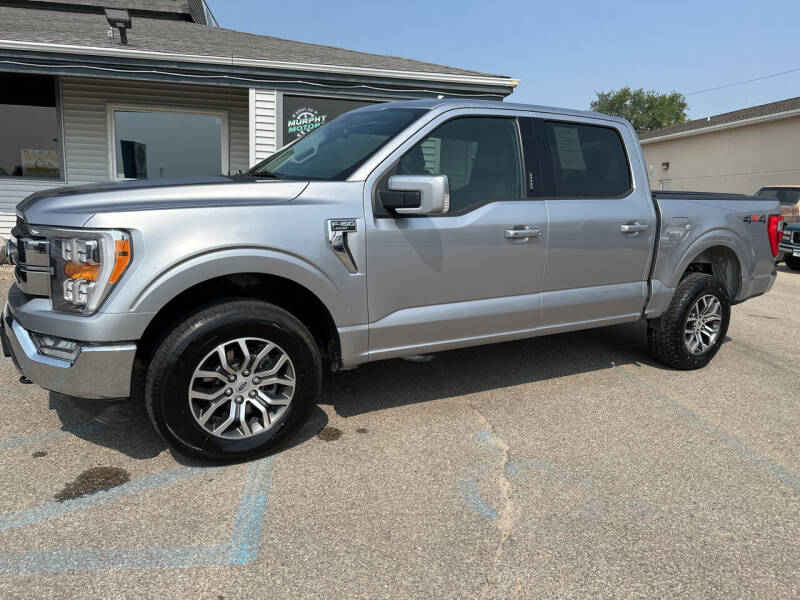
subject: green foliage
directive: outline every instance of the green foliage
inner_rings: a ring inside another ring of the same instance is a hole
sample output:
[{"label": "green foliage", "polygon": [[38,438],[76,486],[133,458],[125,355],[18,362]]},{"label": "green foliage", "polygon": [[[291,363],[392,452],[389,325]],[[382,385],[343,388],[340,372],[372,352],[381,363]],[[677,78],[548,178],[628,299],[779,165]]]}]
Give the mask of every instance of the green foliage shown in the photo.
[{"label": "green foliage", "polygon": [[608,92],[597,92],[597,99],[591,102],[591,110],[611,115],[622,117],[630,121],[637,132],[649,131],[685,122],[687,118],[688,105],[684,95],[675,91],[662,94],[652,90],[648,91],[641,89],[633,90],[627,86],[619,90],[612,90]]}]

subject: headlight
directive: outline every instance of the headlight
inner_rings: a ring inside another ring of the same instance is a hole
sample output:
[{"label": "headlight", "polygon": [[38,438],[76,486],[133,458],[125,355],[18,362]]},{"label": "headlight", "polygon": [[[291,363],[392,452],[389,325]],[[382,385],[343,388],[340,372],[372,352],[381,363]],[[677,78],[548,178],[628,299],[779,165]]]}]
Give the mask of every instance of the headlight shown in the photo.
[{"label": "headlight", "polygon": [[782,233],[782,241],[790,241],[791,239],[791,231],[789,230],[784,230]]},{"label": "headlight", "polygon": [[57,311],[88,315],[92,314],[96,311],[126,270],[132,260],[130,238],[127,233],[120,231],[66,230],[43,230],[40,233],[48,238],[50,247],[50,264],[52,268],[51,295],[53,309]]}]

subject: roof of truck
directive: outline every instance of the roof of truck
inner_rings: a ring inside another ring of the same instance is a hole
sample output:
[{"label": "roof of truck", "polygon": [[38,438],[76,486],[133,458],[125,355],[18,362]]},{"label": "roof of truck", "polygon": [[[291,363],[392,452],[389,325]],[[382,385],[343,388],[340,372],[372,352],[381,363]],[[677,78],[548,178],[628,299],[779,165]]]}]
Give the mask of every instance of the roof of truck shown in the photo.
[{"label": "roof of truck", "polygon": [[388,106],[397,107],[416,107],[432,109],[451,110],[461,108],[490,108],[527,111],[614,121],[628,126],[629,122],[622,118],[601,113],[589,111],[539,105],[516,103],[493,100],[469,99],[458,99],[446,98],[444,99],[426,99],[401,101],[372,105],[357,110],[379,110]]}]

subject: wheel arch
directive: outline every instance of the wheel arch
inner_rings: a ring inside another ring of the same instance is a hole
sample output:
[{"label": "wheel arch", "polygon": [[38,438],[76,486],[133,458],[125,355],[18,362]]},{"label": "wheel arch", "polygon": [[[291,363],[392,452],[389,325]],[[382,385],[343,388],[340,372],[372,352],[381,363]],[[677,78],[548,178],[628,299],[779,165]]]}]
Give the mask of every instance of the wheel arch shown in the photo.
[{"label": "wheel arch", "polygon": [[714,275],[724,282],[733,303],[741,291],[747,278],[753,267],[753,260],[742,254],[742,249],[747,247],[735,232],[725,229],[717,229],[707,233],[684,248],[679,244],[659,244],[656,259],[656,264],[650,281],[652,292],[645,309],[645,319],[657,318],[666,309],[675,293],[677,286],[686,275],[693,272],[702,272]]},{"label": "wheel arch", "polygon": [[742,287],[742,264],[740,258],[730,246],[717,244],[706,248],[688,260],[681,272],[681,279],[691,272],[700,272],[710,274],[721,281],[725,286],[733,303]]},{"label": "wheel arch", "polygon": [[333,365],[338,365],[341,358],[341,347],[336,319],[329,303],[332,297],[337,301],[337,294],[332,289],[320,294],[320,284],[312,288],[286,275],[254,270],[239,270],[250,265],[237,261],[238,270],[230,263],[216,272],[210,272],[207,263],[202,270],[190,270],[177,277],[166,278],[161,284],[153,288],[153,293],[147,295],[147,307],[154,315],[147,325],[138,343],[137,357],[144,360],[149,357],[170,324],[198,307],[220,299],[229,298],[247,298],[263,300],[279,306],[296,317],[308,328],[319,345],[324,357]]}]

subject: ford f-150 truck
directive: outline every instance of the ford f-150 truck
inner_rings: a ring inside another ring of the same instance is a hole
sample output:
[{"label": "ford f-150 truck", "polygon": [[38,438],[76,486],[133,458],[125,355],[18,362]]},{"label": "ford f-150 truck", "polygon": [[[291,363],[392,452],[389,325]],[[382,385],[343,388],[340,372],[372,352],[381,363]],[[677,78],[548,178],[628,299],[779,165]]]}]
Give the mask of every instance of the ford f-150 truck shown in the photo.
[{"label": "ford f-150 truck", "polygon": [[215,460],[239,460],[267,452],[288,438],[306,420],[320,393],[323,368],[346,369],[367,362],[646,319],[653,355],[672,368],[693,369],[707,365],[725,339],[732,305],[769,291],[774,281],[782,225],[778,200],[727,194],[652,192],[636,133],[626,120],[593,113],[475,100],[428,100],[380,104],[349,112],[288,145],[244,174],[191,180],[145,181],[56,189],[31,195],[18,205],[18,220],[9,250],[17,275],[2,316],[3,347],[25,377],[49,390],[91,399],[143,398],[155,427],[168,442],[186,453]]}]

